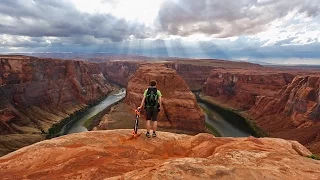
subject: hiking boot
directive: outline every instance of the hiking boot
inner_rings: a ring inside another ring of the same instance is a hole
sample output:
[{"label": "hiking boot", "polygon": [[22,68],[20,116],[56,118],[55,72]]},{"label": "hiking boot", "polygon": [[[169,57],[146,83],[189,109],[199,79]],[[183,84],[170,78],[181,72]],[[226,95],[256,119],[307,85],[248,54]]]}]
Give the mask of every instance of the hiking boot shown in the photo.
[{"label": "hiking boot", "polygon": [[156,137],[157,136],[155,132],[153,132],[152,137]]},{"label": "hiking boot", "polygon": [[147,132],[146,135],[147,138],[151,138],[151,136],[149,132]]}]

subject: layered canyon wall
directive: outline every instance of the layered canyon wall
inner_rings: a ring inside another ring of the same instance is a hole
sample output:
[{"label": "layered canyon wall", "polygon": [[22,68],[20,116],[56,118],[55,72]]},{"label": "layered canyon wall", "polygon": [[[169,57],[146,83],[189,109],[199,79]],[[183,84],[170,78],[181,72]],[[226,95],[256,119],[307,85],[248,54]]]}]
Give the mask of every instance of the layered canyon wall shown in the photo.
[{"label": "layered canyon wall", "polygon": [[99,66],[105,77],[111,82],[117,83],[122,86],[126,86],[130,78],[136,71],[140,65],[147,63],[159,64],[163,64],[167,67],[176,70],[179,75],[183,78],[191,90],[201,90],[202,86],[208,77],[212,69],[213,64],[211,64],[209,60],[197,62],[199,60],[187,61],[144,61],[140,60],[140,61],[136,60],[136,61],[132,60],[124,61],[111,60],[109,61],[99,63]]},{"label": "layered canyon wall", "polygon": [[258,96],[256,103],[248,112],[257,123],[261,127],[267,131],[273,136],[278,137],[297,140],[308,147],[313,152],[320,154],[320,89],[320,76],[296,76],[292,82],[282,88],[278,93],[273,96]]},{"label": "layered canyon wall", "polygon": [[[47,133],[53,124],[59,123],[63,119],[105,96],[112,90],[112,86],[106,82],[105,78],[99,68],[98,64],[79,61],[75,61],[51,59],[45,59],[22,56],[2,56],[0,60],[0,135],[11,135],[17,138],[21,133],[21,138],[31,134],[40,134]],[[0,144],[3,146],[11,140],[6,136]]]},{"label": "layered canyon wall", "polygon": [[125,87],[127,86],[128,81],[133,73],[135,72],[143,61],[118,61],[114,60],[112,61],[108,61],[100,63],[99,62],[99,67],[102,72],[108,81],[118,84]]},{"label": "layered canyon wall", "polygon": [[280,90],[286,85],[292,81],[295,76],[292,74],[279,72],[265,71],[261,69],[256,70],[242,69],[213,69],[210,74],[203,87],[203,93],[204,93],[213,97],[220,103],[226,104],[229,106],[231,105],[234,109],[241,110],[248,110],[255,104],[257,96],[261,95],[272,96]]},{"label": "layered canyon wall", "polygon": [[[160,125],[171,127],[182,127],[193,130],[202,128],[197,123],[193,126],[191,122],[186,124],[182,121],[177,119],[190,118],[179,114],[196,106],[194,98],[189,95],[191,90],[198,90],[202,88],[203,93],[212,97],[216,103],[240,111],[243,115],[252,119],[261,127],[273,136],[297,140],[316,152],[320,151],[320,138],[316,132],[320,131],[319,118],[319,86],[317,72],[297,69],[285,70],[278,68],[268,68],[255,64],[214,60],[157,61],[153,62],[143,60],[135,61],[109,61],[98,63],[88,63],[88,62],[38,58],[22,56],[2,56],[1,60],[0,73],[0,134],[15,134],[15,136],[2,138],[9,142],[10,138],[19,139],[19,134],[23,134],[26,140],[28,134],[39,141],[37,134],[46,133],[51,126],[91,103],[106,95],[113,88],[107,81],[124,86],[128,85],[128,92],[134,92],[127,102],[136,108],[142,98],[143,89],[147,87],[150,80],[143,78],[144,74],[155,70],[161,72],[158,67],[167,68],[165,72],[171,73],[168,68],[174,71],[182,77],[173,81],[183,85],[179,87],[163,79],[172,78],[152,74],[150,76],[160,82],[161,90],[171,96],[164,96],[165,102],[159,114]],[[136,79],[141,79],[145,81],[134,80],[130,85],[129,80],[141,65],[145,68]],[[193,112],[190,119],[198,119],[202,116],[197,112]],[[156,66],[157,68],[146,68],[148,63]],[[184,97],[180,99],[171,101],[176,97]],[[181,102],[185,97],[188,102]],[[162,109],[167,106],[175,108]],[[183,104],[181,108],[178,104]],[[158,76],[163,78],[157,79]]]},{"label": "layered canyon wall", "polygon": [[227,107],[240,112],[242,115],[255,121],[257,125],[274,137],[297,140],[301,143],[305,145],[314,152],[320,153],[320,137],[317,133],[320,131],[319,102],[319,74],[317,71],[301,70],[286,70],[262,68],[257,70],[251,69],[230,69],[226,70],[218,69],[213,69],[209,77],[203,87],[203,94],[211,96],[211,101],[222,106]]}]

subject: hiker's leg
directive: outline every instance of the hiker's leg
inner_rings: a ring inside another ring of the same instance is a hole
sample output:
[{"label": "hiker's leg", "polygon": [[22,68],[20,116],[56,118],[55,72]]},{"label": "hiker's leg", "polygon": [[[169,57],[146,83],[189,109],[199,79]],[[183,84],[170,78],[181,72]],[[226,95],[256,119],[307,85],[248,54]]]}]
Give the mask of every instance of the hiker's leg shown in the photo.
[{"label": "hiker's leg", "polygon": [[146,123],[147,132],[151,131],[150,130],[150,121],[152,120],[147,120]]},{"label": "hiker's leg", "polygon": [[152,111],[146,111],[146,124],[147,132],[151,131],[150,130],[150,122],[152,118]]},{"label": "hiker's leg", "polygon": [[157,121],[153,121],[153,132],[156,132],[157,126]]},{"label": "hiker's leg", "polygon": [[153,111],[152,118],[153,124],[152,128],[154,133],[155,131],[156,133],[157,125],[157,119],[158,111]]}]

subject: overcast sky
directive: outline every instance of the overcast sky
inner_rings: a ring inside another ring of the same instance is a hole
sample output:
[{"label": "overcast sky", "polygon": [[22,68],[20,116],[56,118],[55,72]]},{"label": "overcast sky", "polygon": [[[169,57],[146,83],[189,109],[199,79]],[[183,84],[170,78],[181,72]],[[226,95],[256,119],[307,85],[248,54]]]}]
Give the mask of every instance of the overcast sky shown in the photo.
[{"label": "overcast sky", "polygon": [[129,54],[136,54],[148,56],[172,56],[198,58],[211,58],[291,64],[320,64],[320,0],[314,0],[49,0],[0,0],[0,53],[17,52],[101,52]]}]

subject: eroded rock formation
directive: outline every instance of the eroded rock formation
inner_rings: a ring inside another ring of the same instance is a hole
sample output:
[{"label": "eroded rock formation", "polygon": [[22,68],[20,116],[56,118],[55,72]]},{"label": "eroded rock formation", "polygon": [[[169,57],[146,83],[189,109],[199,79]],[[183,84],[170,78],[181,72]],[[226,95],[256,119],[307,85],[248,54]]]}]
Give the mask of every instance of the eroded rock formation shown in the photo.
[{"label": "eroded rock formation", "polygon": [[[301,143],[305,145],[315,153],[320,153],[320,137],[317,133],[320,131],[319,87],[319,75],[313,71],[292,70],[266,69],[266,68],[257,70],[235,69],[224,70],[220,69],[213,69],[203,88],[204,93],[211,96],[215,102],[223,106],[232,108],[235,110],[240,110],[243,115],[255,121],[257,125],[274,137],[297,140]],[[308,76],[304,74],[315,74]]]},{"label": "eroded rock formation", "polygon": [[179,62],[175,62],[169,63],[169,62],[165,64],[166,66],[173,69],[177,71],[177,72],[185,81],[191,90],[201,90],[202,87],[209,75],[212,69],[213,68],[209,65],[201,65],[201,63],[196,63],[196,61],[177,61]]},{"label": "eroded rock formation", "polygon": [[246,68],[250,67],[251,69],[256,68],[260,68],[261,66],[257,64],[255,64],[244,62],[236,62],[214,59],[198,59],[194,60],[182,60],[168,61],[165,66],[175,69],[182,78],[186,81],[188,85],[191,90],[197,90],[195,91],[201,90],[208,77],[209,77],[212,70],[212,69],[241,68]]},{"label": "eroded rock formation", "polygon": [[264,96],[258,96],[257,101],[254,107],[250,109],[249,113],[263,129],[265,129],[274,136],[297,140],[310,148],[313,152],[320,153],[320,96],[320,76],[297,76],[294,80],[275,95],[270,97]]},{"label": "eroded rock formation", "polygon": [[158,132],[158,138],[147,139],[143,136],[133,140],[127,140],[132,130],[115,130],[111,131],[95,131],[69,135],[41,142],[21,149],[0,158],[0,177],[5,179],[128,179],[225,179],[319,179],[320,162],[306,157],[312,153],[296,141],[287,141],[282,139],[262,138],[216,138],[209,134],[200,134],[193,136],[163,132]]},{"label": "eroded rock formation", "polygon": [[99,63],[99,66],[104,75],[108,81],[118,84],[122,86],[126,87],[131,75],[137,70],[139,66],[143,61],[124,61],[126,60],[121,61],[111,60],[113,61],[102,62],[104,63]]},{"label": "eroded rock formation", "polygon": [[161,64],[144,64],[139,68],[130,80],[127,87],[127,94],[125,100],[125,102],[135,108],[139,106],[143,97],[144,90],[148,88],[151,80],[157,80],[157,88],[162,92],[162,96],[163,104],[160,108],[160,112],[158,116],[159,121],[159,126],[166,127],[170,127],[178,129],[190,130],[199,132],[203,131],[205,126],[204,121],[204,115],[202,111],[198,105],[194,94],[190,90],[184,80],[179,76],[175,70],[168,68]]},{"label": "eroded rock formation", "polygon": [[284,86],[290,82],[291,82],[294,77],[294,75],[287,73],[268,72],[264,72],[260,70],[232,69],[214,69],[210,74],[210,76],[205,83],[203,87],[203,92],[206,94],[216,98],[219,102],[229,104],[227,105],[232,105],[233,108],[243,110],[248,110],[255,104],[257,95],[261,95],[272,96]]},{"label": "eroded rock formation", "polygon": [[[141,64],[148,63],[159,64],[163,64],[167,67],[176,70],[179,75],[184,79],[191,90],[201,90],[202,87],[207,78],[208,78],[213,67],[230,67],[228,66],[237,67],[245,67],[250,63],[238,63],[219,60],[177,60],[173,61],[167,60],[168,61],[161,60],[163,61],[149,60],[150,61],[144,60],[105,60],[98,64],[100,68],[107,80],[111,81],[126,87],[131,75],[136,71]],[[259,65],[251,65],[253,67],[259,67]]]},{"label": "eroded rock formation", "polygon": [[[90,63],[79,61],[60,60],[52,59],[41,59],[32,57],[20,56],[5,56],[0,58],[1,63],[0,68],[0,134],[4,135],[13,134],[36,134],[47,133],[49,128],[54,124],[59,122],[73,113],[85,107],[91,103],[106,95],[112,89],[111,85],[107,83],[101,71],[96,63]],[[6,142],[2,142],[4,145]]]},{"label": "eroded rock formation", "polygon": [[301,77],[297,76],[291,83],[286,86],[274,96],[272,97],[259,96],[256,105],[252,109],[252,113],[258,117],[282,112],[287,116],[291,118],[297,126],[303,125],[305,123],[309,120],[316,121],[320,121],[320,108],[319,110],[320,102],[320,76],[305,76]]},{"label": "eroded rock formation", "polygon": [[209,77],[210,73],[213,68],[249,68],[260,68],[260,65],[242,62],[233,62],[221,60],[205,60],[198,59],[196,60],[170,60],[164,61],[148,60],[106,60],[99,63],[99,67],[105,76],[108,81],[114,82],[126,87],[131,75],[136,71],[141,64],[148,63],[159,64],[163,64],[167,67],[176,70],[179,75],[184,79],[191,90],[201,90],[204,83],[207,79]]}]

